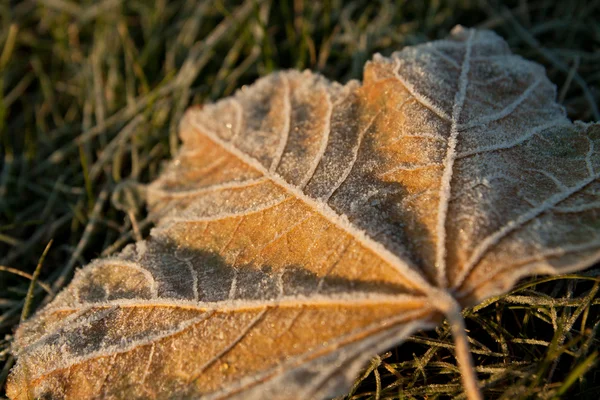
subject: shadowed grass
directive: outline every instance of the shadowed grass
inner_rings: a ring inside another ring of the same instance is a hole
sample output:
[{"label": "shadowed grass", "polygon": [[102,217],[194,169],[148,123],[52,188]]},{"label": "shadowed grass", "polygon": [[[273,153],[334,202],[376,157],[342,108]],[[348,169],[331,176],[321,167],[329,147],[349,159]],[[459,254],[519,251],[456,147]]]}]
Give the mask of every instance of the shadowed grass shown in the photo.
[{"label": "shadowed grass", "polygon": [[[405,46],[444,37],[455,24],[493,29],[507,39],[513,51],[546,65],[550,79],[557,85],[559,99],[573,119],[598,120],[600,96],[600,2],[579,0],[565,1],[362,1],[248,0],[244,1],[120,0],[25,0],[0,3],[0,334],[0,389],[14,360],[9,353],[11,336],[24,309],[29,282],[48,241],[54,240],[32,294],[34,309],[50,300],[47,291],[55,292],[69,282],[73,271],[96,257],[116,253],[126,244],[146,236],[157,216],[146,213],[143,201],[143,184],[153,180],[178,147],[177,124],[187,106],[216,100],[276,69],[309,68],[341,82],[361,77],[363,65],[376,51],[386,55]],[[600,383],[597,366],[599,317],[598,269],[583,274],[529,281],[507,295],[465,312],[478,372],[489,398],[596,398]],[[461,387],[448,325],[416,336],[409,343],[374,359],[347,398],[359,399],[460,397]]]}]

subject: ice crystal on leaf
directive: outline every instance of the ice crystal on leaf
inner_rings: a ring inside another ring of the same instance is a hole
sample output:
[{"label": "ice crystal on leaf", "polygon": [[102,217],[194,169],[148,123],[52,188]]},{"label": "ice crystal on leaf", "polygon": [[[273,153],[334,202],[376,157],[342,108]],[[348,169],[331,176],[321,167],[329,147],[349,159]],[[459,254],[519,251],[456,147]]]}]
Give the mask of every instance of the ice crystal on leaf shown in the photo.
[{"label": "ice crystal on leaf", "polygon": [[68,288],[18,330],[14,348],[19,360],[11,375],[7,394],[13,399],[44,398],[99,398],[316,399],[343,393],[368,358],[399,343],[416,330],[434,327],[446,316],[452,324],[466,389],[473,399],[478,395],[459,309],[508,290],[520,277],[541,273],[561,273],[585,268],[599,258],[600,244],[600,125],[570,122],[555,100],[555,89],[540,66],[511,54],[506,43],[492,32],[456,28],[448,39],[403,49],[388,58],[377,56],[365,66],[363,82],[333,83],[312,72],[285,71],[269,75],[225,100],[189,111],[180,125],[183,145],[177,158],[148,189],[149,207],[166,213],[147,240],[130,246],[116,257],[97,260],[79,271]]}]

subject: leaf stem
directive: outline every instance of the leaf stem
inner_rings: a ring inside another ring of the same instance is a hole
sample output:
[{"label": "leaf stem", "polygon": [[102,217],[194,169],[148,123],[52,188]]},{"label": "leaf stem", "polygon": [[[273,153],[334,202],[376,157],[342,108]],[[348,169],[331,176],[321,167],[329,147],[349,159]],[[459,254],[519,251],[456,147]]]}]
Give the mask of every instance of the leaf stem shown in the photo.
[{"label": "leaf stem", "polygon": [[442,290],[434,292],[431,297],[433,305],[444,314],[447,319],[451,329],[455,345],[455,354],[461,374],[462,381],[466,396],[470,400],[481,400],[483,399],[473,363],[467,336],[465,322],[461,312],[461,307],[451,294]]}]

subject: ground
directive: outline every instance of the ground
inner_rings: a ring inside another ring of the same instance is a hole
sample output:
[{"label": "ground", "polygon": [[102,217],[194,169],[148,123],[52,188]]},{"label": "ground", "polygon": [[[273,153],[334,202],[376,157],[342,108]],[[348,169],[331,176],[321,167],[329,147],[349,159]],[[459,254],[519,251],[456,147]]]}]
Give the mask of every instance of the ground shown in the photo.
[{"label": "ground", "polygon": [[[513,51],[543,64],[557,87],[558,100],[574,120],[599,121],[600,79],[600,2],[596,1],[397,1],[263,1],[101,0],[8,0],[0,4],[0,334],[0,395],[14,358],[10,355],[11,336],[17,324],[43,304],[49,292],[55,292],[68,283],[74,269],[99,256],[116,253],[126,244],[146,236],[153,223],[138,195],[140,185],[153,180],[178,147],[177,125],[186,106],[216,100],[272,71],[285,68],[312,69],[341,82],[361,77],[362,66],[376,51],[386,55],[405,46],[443,37],[457,24],[492,29],[506,38]],[[600,382],[598,366],[599,272],[597,265],[584,273],[565,277],[528,279],[512,292],[465,312],[478,373],[489,398],[597,398]],[[435,331],[418,334],[401,347],[375,358],[346,398],[444,398],[462,393],[448,328],[445,324]],[[39,262],[51,240],[45,259]]]}]

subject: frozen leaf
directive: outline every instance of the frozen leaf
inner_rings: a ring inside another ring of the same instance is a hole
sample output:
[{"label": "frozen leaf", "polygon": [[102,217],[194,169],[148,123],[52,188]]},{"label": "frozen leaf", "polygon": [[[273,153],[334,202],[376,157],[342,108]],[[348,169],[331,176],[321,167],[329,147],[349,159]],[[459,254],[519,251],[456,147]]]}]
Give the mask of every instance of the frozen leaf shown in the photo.
[{"label": "frozen leaf", "polygon": [[17,331],[15,346],[18,362],[11,375],[7,394],[13,399],[44,398],[98,398],[317,399],[342,393],[369,357],[395,345],[416,330],[433,327],[447,316],[452,325],[468,395],[478,397],[459,310],[506,291],[521,277],[539,273],[560,273],[584,268],[599,259],[600,239],[600,152],[600,125],[570,122],[555,100],[555,89],[540,66],[511,54],[505,42],[491,32],[457,28],[448,39],[405,49],[387,58],[377,56],[365,66],[363,84],[354,81],[342,86],[310,72],[280,72],[264,78],[230,98],[188,112],[181,125],[183,148],[164,174],[148,188],[150,208],[166,213],[149,239],[126,248],[118,257],[94,261],[78,272],[70,286]]}]

